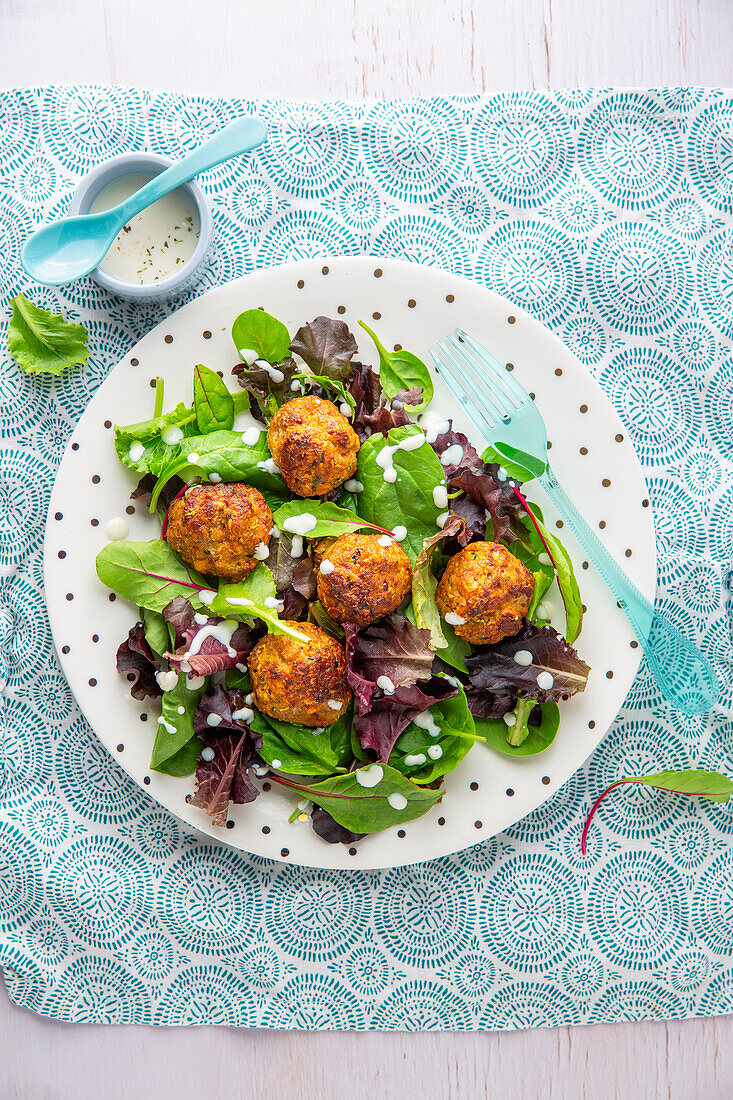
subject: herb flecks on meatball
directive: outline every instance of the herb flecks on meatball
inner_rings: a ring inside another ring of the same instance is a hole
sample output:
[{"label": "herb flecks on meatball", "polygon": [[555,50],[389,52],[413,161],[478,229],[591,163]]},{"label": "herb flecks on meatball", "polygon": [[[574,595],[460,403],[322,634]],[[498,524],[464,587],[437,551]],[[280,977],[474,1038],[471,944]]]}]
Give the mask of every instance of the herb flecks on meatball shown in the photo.
[{"label": "herb flecks on meatball", "polygon": [[352,477],[356,470],[359,439],[347,419],[332,402],[313,396],[306,396],[287,402],[273,416],[267,432],[267,439],[273,459],[280,469],[282,478],[291,491],[302,497],[313,497],[326,495]]},{"label": "herb flecks on meatball", "polygon": [[492,542],[474,542],[450,559],[437,587],[436,598],[440,614],[454,629],[457,635],[476,645],[494,643],[517,633],[528,610],[534,590],[534,578],[530,571],[502,545]]},{"label": "herb flecks on meatball", "polygon": [[311,727],[325,727],[333,725],[345,711],[351,698],[346,676],[346,659],[343,647],[323,629],[314,624],[305,622],[287,622],[290,627],[307,636],[308,642],[301,642],[287,635],[269,634],[256,643],[249,657],[249,667],[255,706],[272,717],[288,723],[298,723]]},{"label": "herb flecks on meatball", "polygon": [[351,622],[358,626],[364,626],[396,610],[411,590],[412,570],[410,559],[398,544],[387,535],[378,536],[360,533],[347,533],[336,538],[323,554],[319,555],[317,581],[318,597],[332,619],[338,622]]},{"label": "herb flecks on meatball", "polygon": [[170,505],[165,538],[172,547],[199,572],[233,581],[243,580],[267,554],[272,526],[272,513],[262,494],[256,488],[240,483],[194,486]]}]

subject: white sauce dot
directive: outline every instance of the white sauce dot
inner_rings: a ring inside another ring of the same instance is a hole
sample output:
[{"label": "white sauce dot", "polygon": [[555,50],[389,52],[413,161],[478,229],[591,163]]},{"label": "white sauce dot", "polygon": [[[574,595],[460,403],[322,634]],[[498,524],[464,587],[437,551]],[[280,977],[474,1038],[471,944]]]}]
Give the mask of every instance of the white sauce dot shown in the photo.
[{"label": "white sauce dot", "polygon": [[290,553],[292,558],[300,558],[303,553],[303,537],[299,535],[293,535]]},{"label": "white sauce dot", "polygon": [[405,755],[404,762],[407,767],[424,765],[427,761],[427,756],[423,753]]},{"label": "white sauce dot", "polygon": [[200,613],[196,612],[194,615],[194,620],[198,625],[202,626],[208,624],[208,617]]},{"label": "white sauce dot", "polygon": [[257,462],[257,467],[263,469],[272,474],[277,474],[281,471],[279,467],[272,458]]},{"label": "white sauce dot", "polygon": [[210,483],[214,484],[218,484],[222,482],[222,478],[221,475],[215,472],[213,472],[208,475],[208,479]]},{"label": "white sauce dot", "polygon": [[213,748],[207,746],[202,749],[201,756],[202,760],[209,762],[214,759],[215,753]]},{"label": "white sauce dot", "polygon": [[437,725],[431,712],[429,710],[420,713],[413,718],[413,723],[419,727],[426,730],[433,738],[438,736],[442,729]]},{"label": "white sauce dot", "polygon": [[539,688],[546,691],[551,689],[554,684],[554,677],[548,671],[542,671],[537,678],[537,683]]},{"label": "white sauce dot", "polygon": [[163,726],[165,728],[169,735],[174,735],[177,731],[176,726],[170,723],[161,715],[158,719],[158,724]]},{"label": "white sauce dot", "polygon": [[343,484],[346,491],[356,494],[361,493],[364,488],[363,483],[356,479],[349,479]]},{"label": "white sauce dot", "polygon": [[550,566],[552,565],[552,561],[550,557],[546,552],[543,552],[538,555],[538,562],[543,565]]},{"label": "white sauce dot", "polygon": [[376,681],[376,685],[388,695],[394,694],[395,690],[395,686],[392,680],[387,675],[380,675]]},{"label": "white sauce dot", "polygon": [[450,511],[446,511],[436,516],[436,526],[442,530],[448,520],[450,516]]},{"label": "white sauce dot", "polygon": [[176,425],[169,425],[163,429],[161,436],[162,442],[167,446],[174,446],[183,439],[183,433],[180,427]]},{"label": "white sauce dot", "polygon": [[143,455],[145,450],[144,445],[138,441],[134,441],[130,446],[128,454],[130,461],[134,463],[138,462]]},{"label": "white sauce dot", "polygon": [[185,714],[185,707],[181,705],[177,707],[177,712],[180,716]]},{"label": "white sauce dot", "polygon": [[463,625],[467,620],[461,616],[457,614],[452,612],[448,612],[444,617],[446,622],[453,626]]},{"label": "white sauce dot", "polygon": [[530,666],[533,662],[533,658],[531,652],[524,650],[519,650],[514,655],[514,661],[521,666]]},{"label": "white sauce dot", "polygon": [[394,541],[390,535],[383,535],[377,540],[379,545],[386,548],[392,545]]},{"label": "white sauce dot", "polygon": [[250,446],[254,446],[258,443],[262,428],[250,426],[241,435],[242,442],[246,445]]},{"label": "white sauce dot", "polygon": [[299,392],[302,388],[302,383],[296,379],[291,382],[290,389],[293,392]]},{"label": "white sauce dot", "polygon": [[407,534],[407,528],[402,525],[396,525],[392,533],[394,538],[396,542],[402,542],[406,538]]},{"label": "white sauce dot", "polygon": [[427,749],[427,753],[428,757],[432,760],[437,760],[441,758],[443,754],[443,748],[439,745],[430,745]]},{"label": "white sauce dot", "polygon": [[187,455],[187,463],[194,465],[198,464],[200,457],[199,453],[195,451],[192,452]]},{"label": "white sauce dot", "polygon": [[327,704],[329,708],[335,711],[340,711],[343,705],[341,701],[333,699],[329,699]]},{"label": "white sauce dot", "polygon": [[503,467],[499,467],[497,474],[497,480],[501,482],[505,482],[508,476],[507,472]]},{"label": "white sauce dot", "polygon": [[441,463],[445,466],[452,465],[458,466],[462,460],[464,455],[464,450],[462,446],[458,444],[453,444],[444,451],[440,456]]},{"label": "white sauce dot", "polygon": [[328,559],[323,559],[319,567],[319,572],[323,575],[329,575],[334,572],[335,566],[333,562]]},{"label": "white sauce dot", "polygon": [[358,784],[366,788],[371,788],[377,786],[383,778],[384,773],[382,767],[376,763],[367,767],[356,770],[354,774]]},{"label": "white sauce dot", "polygon": [[275,768],[279,768],[282,767],[282,762],[278,759],[273,759],[271,765],[271,767]]},{"label": "white sauce dot", "polygon": [[205,606],[209,606],[216,597],[217,593],[215,591],[207,589],[203,589],[199,591],[198,596],[199,602]]},{"label": "white sauce dot", "polygon": [[253,363],[257,358],[257,353],[254,349],[248,348],[239,348],[239,354],[243,362],[249,364]]},{"label": "white sauce dot", "polygon": [[508,727],[512,727],[515,723],[516,719],[516,714],[514,711],[506,712],[503,718],[504,722]]},{"label": "white sauce dot", "polygon": [[214,713],[210,713],[207,717],[207,725],[214,727],[218,726],[222,720],[219,715]]},{"label": "white sauce dot", "polygon": [[269,555],[269,547],[264,542],[260,542],[256,548],[253,555],[258,561],[265,561]]},{"label": "white sauce dot", "polygon": [[171,669],[170,671],[156,672],[155,677],[156,681],[163,692],[174,690],[178,682],[178,673]]},{"label": "white sauce dot", "polygon": [[348,403],[342,402],[339,406],[339,410],[344,417],[350,418],[351,414],[351,409]]},{"label": "white sauce dot", "polygon": [[426,430],[426,441],[430,444],[435,443],[440,435],[444,434],[450,430],[450,421],[446,420],[439,420],[431,424],[430,422],[436,414],[432,410],[424,414],[420,419],[423,426],[427,423],[429,425]]},{"label": "white sauce dot", "polygon": [[129,533],[129,525],[122,517],[114,517],[107,523],[105,531],[107,538],[113,541],[117,541],[124,540]]},{"label": "white sauce dot", "polygon": [[433,498],[435,506],[442,511],[448,507],[448,500],[447,487],[444,485],[439,485],[433,488]]},{"label": "white sauce dot", "polygon": [[267,596],[264,601],[265,607],[271,609],[276,609],[281,612],[284,608],[284,601],[280,600],[275,597]]},{"label": "white sauce dot", "polygon": [[232,712],[233,719],[247,723],[249,723],[254,717],[254,711],[248,707],[244,707]]},{"label": "white sauce dot", "polygon": [[405,809],[408,803],[404,795],[399,792],[394,792],[388,796],[387,799],[388,803],[394,810],[399,811]]},{"label": "white sauce dot", "polygon": [[305,512],[301,514],[285,520],[282,526],[285,531],[298,535],[305,536],[316,527],[318,521],[316,516],[309,512]]},{"label": "white sauce dot", "polygon": [[202,676],[190,676],[186,682],[186,689],[190,691],[196,691],[203,687],[205,682],[206,677]]}]

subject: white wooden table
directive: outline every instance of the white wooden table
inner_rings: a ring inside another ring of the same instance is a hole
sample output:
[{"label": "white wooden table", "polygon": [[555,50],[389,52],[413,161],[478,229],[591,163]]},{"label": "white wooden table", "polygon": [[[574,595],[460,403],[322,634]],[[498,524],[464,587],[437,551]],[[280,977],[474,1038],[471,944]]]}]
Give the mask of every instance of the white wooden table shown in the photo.
[{"label": "white wooden table", "polygon": [[[6,86],[64,82],[101,82],[222,95],[350,98],[592,85],[733,84],[733,5],[730,0],[268,0],[0,0],[0,82]],[[0,991],[0,1097],[4,1100],[111,1100],[268,1097],[429,1097],[576,1098],[657,1098],[724,1100],[733,1096],[733,1017],[674,1023],[642,1023],[497,1034],[341,1034],[56,1025],[11,1005]]]}]

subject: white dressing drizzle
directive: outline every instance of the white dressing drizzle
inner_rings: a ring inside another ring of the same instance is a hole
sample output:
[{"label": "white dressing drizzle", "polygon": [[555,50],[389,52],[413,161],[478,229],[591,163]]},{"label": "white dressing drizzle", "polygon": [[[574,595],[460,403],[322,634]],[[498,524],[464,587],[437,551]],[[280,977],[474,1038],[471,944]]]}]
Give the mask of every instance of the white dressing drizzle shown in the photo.
[{"label": "white dressing drizzle", "polygon": [[443,754],[443,748],[439,745],[432,745],[427,748],[427,753],[428,757],[432,760],[437,760],[441,758]]},{"label": "white dressing drizzle", "polygon": [[422,753],[405,755],[404,762],[406,766],[419,766],[424,764],[428,761],[426,755]]},{"label": "white dressing drizzle", "polygon": [[162,442],[167,446],[174,446],[183,439],[183,431],[176,425],[169,425],[163,429],[161,436]]},{"label": "white dressing drizzle", "polygon": [[287,532],[302,536],[304,536],[314,529],[318,522],[316,516],[309,512],[305,512],[300,515],[287,519],[283,523],[283,529]]},{"label": "white dressing drizzle", "polygon": [[376,681],[376,685],[388,695],[394,694],[395,690],[395,686],[392,680],[387,675],[380,675]]},{"label": "white dressing drizzle", "polygon": [[514,660],[518,665],[526,667],[532,664],[533,660],[531,652],[524,650],[519,650],[514,655]]},{"label": "white dressing drizzle", "polygon": [[384,773],[382,767],[376,763],[369,766],[356,770],[354,774],[358,784],[366,788],[372,788],[379,784],[383,778]]},{"label": "white dressing drizzle", "polygon": [[541,671],[537,677],[537,681],[538,687],[542,690],[550,690],[554,684],[554,679],[553,675],[546,671]]},{"label": "white dressing drizzle", "polygon": [[400,811],[406,808],[407,804],[407,800],[404,795],[399,792],[394,792],[386,797],[389,805],[396,811]]},{"label": "white dressing drizzle", "polygon": [[446,622],[453,626],[463,625],[466,621],[466,619],[459,615],[453,612],[448,612],[444,617]]},{"label": "white dressing drizzle", "polygon": [[207,746],[202,749],[201,756],[202,760],[209,762],[214,759],[215,754],[214,749],[209,746]]},{"label": "white dressing drizzle", "polygon": [[463,458],[464,450],[460,444],[453,444],[444,451],[440,456],[441,463],[445,466],[454,465],[458,466]]},{"label": "white dressing drizzle", "polygon": [[130,446],[128,454],[130,461],[134,463],[138,462],[144,453],[145,449],[144,445],[138,441],[134,441]]},{"label": "white dressing drizzle", "polygon": [[258,561],[265,561],[269,555],[269,547],[264,542],[260,542],[256,548],[253,555]]},{"label": "white dressing drizzle", "polygon": [[262,428],[255,426],[250,426],[243,431],[241,437],[243,443],[248,446],[254,446],[258,443]]},{"label": "white dressing drizzle", "polygon": [[216,597],[217,593],[215,591],[208,589],[203,589],[199,591],[198,596],[199,601],[205,606],[209,606]]},{"label": "white dressing drizzle", "polygon": [[169,735],[174,735],[177,731],[177,727],[169,722],[161,715],[158,719],[158,724],[163,726],[166,730]]},{"label": "white dressing drizzle", "polygon": [[105,530],[108,539],[112,541],[117,541],[124,540],[129,533],[129,525],[122,517],[113,517],[107,524]]},{"label": "white dressing drizzle", "polygon": [[176,686],[178,681],[178,673],[173,670],[168,671],[155,672],[155,678],[158,685],[164,692],[173,690]]},{"label": "white dressing drizzle", "polygon": [[216,727],[220,724],[222,719],[219,715],[214,713],[210,713],[207,717],[207,725],[212,727]]},{"label": "white dressing drizzle", "polygon": [[437,725],[433,716],[429,710],[416,715],[413,720],[414,724],[427,731],[431,737],[436,738],[440,733],[442,728]]},{"label": "white dressing drizzle", "polygon": [[346,491],[356,494],[361,493],[364,488],[363,483],[356,479],[349,479],[343,484]]},{"label": "white dressing drizzle", "polygon": [[448,500],[447,487],[444,485],[439,485],[433,488],[433,500],[436,507],[442,510],[446,509],[448,505]]},{"label": "white dressing drizzle", "polygon": [[323,559],[319,567],[319,572],[323,575],[329,575],[334,572],[335,567],[333,562],[328,559]]},{"label": "white dressing drizzle", "polygon": [[199,653],[204,641],[210,637],[218,641],[226,647],[228,654],[232,657],[236,656],[236,651],[231,648],[231,639],[239,625],[235,620],[226,620],[222,622],[210,624],[201,628],[194,637],[188,650],[184,655],[184,659],[188,661],[190,657]]},{"label": "white dressing drizzle", "polygon": [[335,711],[340,711],[343,705],[341,701],[333,699],[329,699],[327,704],[329,708]]}]

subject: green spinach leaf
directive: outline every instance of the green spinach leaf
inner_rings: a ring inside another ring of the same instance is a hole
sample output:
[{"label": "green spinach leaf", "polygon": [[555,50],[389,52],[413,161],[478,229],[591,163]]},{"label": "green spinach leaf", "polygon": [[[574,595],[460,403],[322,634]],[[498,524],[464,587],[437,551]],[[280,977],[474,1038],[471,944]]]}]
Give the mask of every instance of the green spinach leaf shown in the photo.
[{"label": "green spinach leaf", "polygon": [[203,435],[221,430],[231,430],[234,422],[234,400],[224,382],[216,372],[199,363],[194,369],[194,406],[199,433]]},{"label": "green spinach leaf", "polygon": [[62,315],[52,313],[36,305],[19,292],[12,301],[12,315],[8,328],[8,346],[11,354],[23,371],[30,374],[47,374],[58,375],[63,371],[86,363],[89,353],[86,342],[88,333],[83,326],[65,321]]},{"label": "green spinach leaf", "polygon": [[[368,437],[359,450],[357,478],[364,487],[358,502],[359,514],[370,523],[393,531],[399,526],[406,527],[406,535],[400,544],[414,563],[423,547],[425,539],[436,533],[439,510],[433,498],[433,490],[438,486],[445,486],[445,475],[440,460],[418,426],[409,425],[390,429],[387,440],[381,434]],[[400,443],[416,440],[419,436],[423,442],[414,449],[397,449]],[[384,475],[393,467],[396,475],[395,482],[386,481]],[[383,454],[385,447],[391,448],[387,455]]]},{"label": "green spinach leaf", "polygon": [[423,391],[423,401],[419,405],[411,406],[410,411],[416,413],[425,409],[432,400],[434,393],[432,377],[428,368],[415,354],[405,350],[390,352],[383,346],[376,335],[363,321],[359,321],[360,326],[369,334],[378,350],[380,362],[379,378],[383,389],[391,400],[400,390],[421,387]]},{"label": "green spinach leaf", "polygon": [[433,705],[430,710],[420,717],[421,722],[430,723],[428,728],[413,721],[398,738],[389,758],[389,764],[416,783],[422,785],[430,784],[440,777],[453,771],[469,752],[477,740],[474,719],[469,710],[465,692],[461,689],[457,695]]},{"label": "green spinach leaf", "polygon": [[351,716],[349,712],[342,715],[335,724],[319,732],[302,725],[283,722],[255,711],[255,718],[248,724],[264,737],[260,755],[267,764],[290,774],[304,776],[329,776],[344,771],[351,758],[350,737]]},{"label": "green spinach leaf", "polygon": [[202,591],[210,593],[205,578],[183,563],[168,544],[162,540],[152,540],[148,542],[109,542],[98,554],[96,560],[97,575],[103,583],[134,604],[152,611],[161,612],[174,597],[181,596],[189,600],[197,611],[205,609],[198,596]]},{"label": "green spinach leaf", "polygon": [[384,528],[376,527],[359,516],[354,512],[330,502],[311,500],[292,500],[281,505],[273,515],[273,522],[279,528],[290,533],[300,533],[299,529],[303,526],[297,522],[300,517],[312,516],[315,521],[312,527],[304,532],[307,538],[335,537],[364,528],[372,528],[381,533],[390,534]]},{"label": "green spinach leaf", "polygon": [[510,729],[503,719],[474,718],[476,732],[485,739],[490,747],[506,755],[515,756],[526,756],[535,755],[545,750],[554,740],[560,723],[560,711],[556,703],[541,703],[542,721],[540,726],[527,725],[525,716],[526,735],[519,745],[510,745],[507,739]]},{"label": "green spinach leaf", "polygon": [[410,821],[425,814],[443,795],[443,790],[420,787],[409,780],[395,769],[383,764],[372,764],[353,772],[331,777],[315,784],[297,784],[280,776],[271,776],[272,781],[302,794],[326,810],[343,827],[358,833],[371,833]]},{"label": "green spinach leaf", "polygon": [[267,489],[283,497],[288,496],[288,491],[282,479],[272,466],[271,457],[264,432],[254,445],[246,444],[239,432],[219,430],[203,436],[190,437],[171,449],[170,456],[161,470],[152,495],[150,508],[151,514],[155,509],[158,498],[164,486],[173,476],[177,475],[188,481],[197,476],[210,480],[228,482],[243,481],[263,491]]},{"label": "green spinach leaf", "polygon": [[[290,337],[284,324],[271,315],[260,309],[248,309],[237,316],[232,327],[232,337],[237,351],[247,362],[255,358],[261,358],[271,363],[277,363],[289,356]],[[255,352],[254,358],[250,353]]]},{"label": "green spinach leaf", "polygon": [[[203,694],[203,686],[194,690],[187,690],[187,674],[180,672],[175,688],[163,693],[161,718],[158,722],[150,763],[151,769],[159,771],[166,770],[161,766],[177,755],[194,737],[193,714]],[[197,756],[200,749],[200,744],[194,746]],[[182,763],[182,759],[178,760],[177,767]],[[174,774],[189,774],[176,771]]]}]

